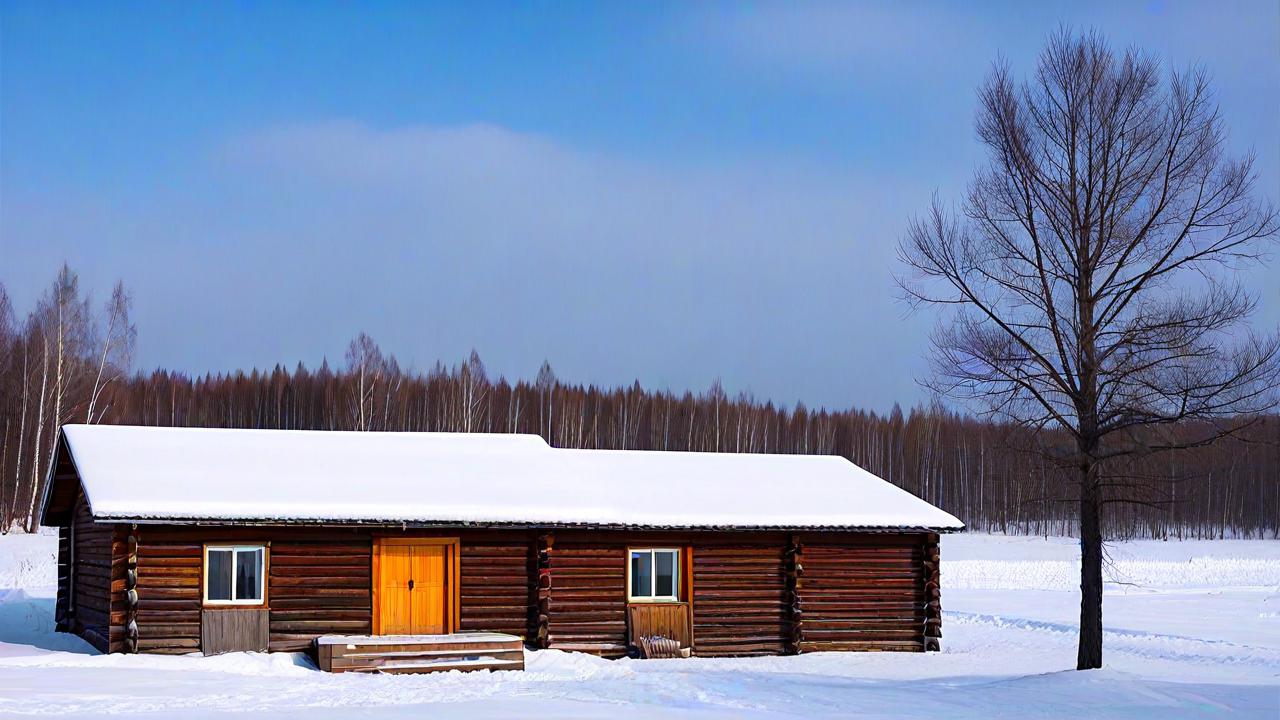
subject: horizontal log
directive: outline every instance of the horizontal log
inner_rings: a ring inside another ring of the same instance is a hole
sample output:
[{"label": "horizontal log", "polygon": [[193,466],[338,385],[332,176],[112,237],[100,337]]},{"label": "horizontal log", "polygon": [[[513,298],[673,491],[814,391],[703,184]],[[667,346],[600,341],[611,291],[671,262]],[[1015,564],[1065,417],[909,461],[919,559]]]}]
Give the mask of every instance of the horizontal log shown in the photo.
[{"label": "horizontal log", "polygon": [[367,620],[346,621],[338,620],[295,621],[282,621],[278,622],[273,620],[270,624],[273,629],[281,632],[292,633],[301,633],[314,631],[318,634],[367,633],[371,623]]},{"label": "horizontal log", "polygon": [[360,597],[367,598],[371,595],[368,588],[359,589],[355,588],[304,588],[282,587],[272,593],[273,598],[305,598],[310,597],[319,598],[342,597]]},{"label": "horizontal log", "polygon": [[746,556],[702,557],[696,555],[693,564],[696,570],[707,570],[719,568],[729,569],[738,568],[775,567],[784,565],[786,561],[785,557],[780,554],[772,555]]},{"label": "horizontal log", "polygon": [[89,556],[91,557],[78,556],[76,559],[76,567],[78,572],[82,573],[91,571],[96,572],[109,572],[113,566],[112,558],[108,555]]},{"label": "horizontal log", "polygon": [[471,588],[481,590],[491,587],[506,588],[527,588],[530,584],[527,576],[523,574],[512,574],[514,575],[494,576],[462,576],[460,584],[463,589]]},{"label": "horizontal log", "polygon": [[875,599],[852,599],[846,600],[841,598],[827,599],[816,599],[802,594],[801,603],[806,611],[838,613],[848,611],[885,611],[889,612],[906,609],[916,609],[927,606],[922,603],[888,599],[883,600]]},{"label": "horizontal log", "polygon": [[780,654],[784,652],[785,644],[781,639],[772,640],[768,639],[738,642],[714,642],[695,638],[695,651],[698,655],[707,656],[738,656],[752,654]]},{"label": "horizontal log", "polygon": [[199,638],[140,638],[138,640],[138,647],[140,651],[184,653],[199,649]]},{"label": "horizontal log", "polygon": [[370,580],[366,577],[335,576],[317,575],[315,576],[273,576],[270,580],[270,588],[273,593],[282,592],[284,588],[369,588]]},{"label": "horizontal log", "polygon": [[367,530],[359,528],[341,529],[306,527],[238,527],[232,522],[223,527],[148,527],[140,529],[140,537],[147,542],[181,543],[186,542],[216,542],[220,543],[237,542],[243,543],[258,542],[298,544],[308,543],[345,544],[355,545],[368,543]]},{"label": "horizontal log", "polygon": [[592,600],[584,599],[566,600],[553,594],[549,599],[552,606],[556,607],[558,611],[564,612],[577,611],[608,611],[623,612],[626,604],[621,597],[611,597]]},{"label": "horizontal log", "polygon": [[469,607],[477,608],[528,603],[527,593],[510,593],[498,595],[471,595],[465,593],[461,594],[461,606],[464,610]]},{"label": "horizontal log", "polygon": [[138,624],[139,638],[171,638],[200,637],[200,621],[195,622],[162,624],[150,622]]},{"label": "horizontal log", "polygon": [[202,611],[198,610],[158,611],[138,611],[137,620],[140,625],[145,624],[149,626],[191,623],[199,623]]},{"label": "horizontal log", "polygon": [[921,628],[908,628],[904,629],[890,628],[883,628],[863,630],[843,630],[837,631],[815,630],[810,628],[808,623],[804,625],[804,641],[809,642],[831,642],[894,641],[898,642],[920,640],[923,634]]},{"label": "horizontal log", "polygon": [[371,562],[371,556],[367,553],[362,554],[300,555],[271,556],[271,564],[273,568],[280,566],[292,566],[296,565],[309,566],[341,565],[348,566],[368,566]]},{"label": "horizontal log", "polygon": [[144,591],[140,589],[138,593],[140,601],[144,596],[150,599],[173,600],[179,600],[200,599],[200,591],[198,587],[193,586],[191,587],[165,587],[149,588]]},{"label": "horizontal log", "polygon": [[508,606],[483,607],[481,608],[474,607],[462,609],[462,616],[466,618],[479,618],[526,617],[528,612],[529,606],[525,605],[512,605]]},{"label": "horizontal log", "polygon": [[919,565],[929,558],[926,554],[915,552],[894,552],[890,553],[872,552],[825,553],[806,551],[800,556],[805,563],[811,563],[828,566],[849,563],[882,564],[904,564]]},{"label": "horizontal log", "polygon": [[693,551],[694,562],[701,561],[735,559],[759,559],[764,558],[779,559],[787,556],[785,544],[780,544],[747,548],[725,546],[723,547],[709,548],[694,546]]},{"label": "horizontal log", "polygon": [[869,578],[907,578],[918,579],[926,577],[924,570],[917,566],[904,565],[893,567],[871,567],[855,565],[846,565],[836,568],[818,568],[806,564],[805,577],[844,578],[854,579]]},{"label": "horizontal log", "polygon": [[803,548],[803,553],[806,557],[841,556],[853,554],[872,555],[903,555],[920,554],[924,551],[921,545],[896,545],[880,543],[865,545],[837,545],[814,543],[804,543]]},{"label": "horizontal log", "polygon": [[155,556],[139,557],[138,566],[140,570],[145,568],[148,572],[156,568],[200,568],[202,564],[202,557],[198,554],[190,556],[175,557]]},{"label": "horizontal log", "polygon": [[179,576],[175,577],[169,576],[158,576],[150,574],[139,574],[137,585],[140,593],[158,588],[198,588],[200,584],[200,575]]},{"label": "horizontal log", "polygon": [[741,600],[767,602],[772,601],[779,602],[788,598],[784,587],[765,588],[740,588],[736,586],[721,587],[715,586],[710,587],[695,584],[694,595],[695,602],[714,603],[718,601]]},{"label": "horizontal log", "polygon": [[172,558],[181,557],[202,557],[203,543],[155,543],[145,539],[138,544],[137,551],[140,563],[142,558],[157,557],[168,557]]},{"label": "horizontal log", "polygon": [[877,591],[881,589],[923,590],[923,585],[920,579],[866,579],[853,582],[844,579],[806,576],[802,584],[803,591],[807,591],[825,589],[863,591]]},{"label": "horizontal log", "polygon": [[370,621],[371,613],[367,610],[351,608],[345,609],[322,608],[302,609],[280,609],[273,607],[270,611],[269,617],[272,622],[290,622],[304,620]]},{"label": "horizontal log", "polygon": [[481,555],[492,554],[497,555],[514,553],[527,554],[529,550],[529,544],[525,542],[497,543],[477,543],[462,541],[461,545],[462,555],[473,554]]},{"label": "horizontal log", "polygon": [[361,577],[367,579],[371,577],[371,567],[369,563],[346,565],[281,565],[272,563],[269,571],[270,577],[293,577],[315,575]]},{"label": "horizontal log", "polygon": [[464,548],[460,553],[460,566],[464,567],[468,565],[523,566],[528,564],[529,560],[528,554],[522,550],[509,553],[482,553]]},{"label": "horizontal log", "polygon": [[826,627],[847,628],[863,627],[881,625],[891,625],[895,627],[918,628],[924,627],[926,619],[922,614],[915,615],[868,615],[857,617],[839,617],[802,615],[805,628],[822,628]]},{"label": "horizontal log", "polygon": [[882,641],[832,642],[813,642],[806,640],[800,643],[800,652],[864,652],[883,651],[906,652],[922,652],[924,648],[922,642]]},{"label": "horizontal log", "polygon": [[326,543],[322,542],[310,543],[293,543],[275,542],[271,544],[272,556],[304,556],[311,557],[319,555],[370,555],[372,548],[371,543]]},{"label": "horizontal log", "polygon": [[512,591],[481,593],[463,589],[460,594],[461,603],[462,607],[522,603],[529,602],[529,592],[523,588],[518,591]]},{"label": "horizontal log", "polygon": [[586,545],[567,543],[558,543],[553,546],[552,554],[556,557],[572,557],[576,556],[585,557],[595,557],[608,556],[625,557],[626,551],[624,546],[612,547],[601,547],[596,544]]},{"label": "horizontal log", "polygon": [[704,631],[695,627],[694,631],[695,643],[701,647],[705,644],[720,645],[726,647],[743,644],[762,643],[784,645],[791,641],[789,630],[785,631],[777,627],[751,627],[735,628],[732,632],[718,631]]},{"label": "horizontal log", "polygon": [[276,594],[270,598],[270,605],[274,609],[343,608],[361,607],[370,608],[370,598],[367,593],[363,596],[331,597],[318,597],[310,595],[305,595],[294,597],[282,597]]},{"label": "horizontal log", "polygon": [[139,579],[146,577],[187,578],[199,578],[201,574],[199,563],[186,565],[161,565],[157,566],[149,565],[139,565],[138,574]]},{"label": "horizontal log", "polygon": [[588,599],[597,598],[622,600],[625,596],[625,586],[621,583],[612,583],[608,585],[576,583],[565,583],[554,580],[548,590],[557,597],[566,599],[579,598]]},{"label": "horizontal log", "polygon": [[613,624],[626,624],[627,618],[626,614],[618,614],[618,612],[562,612],[553,607],[552,612],[549,616],[551,624],[560,628],[570,625]]},{"label": "horizontal log", "polygon": [[595,584],[578,582],[574,583],[560,582],[564,579],[552,579],[549,589],[563,597],[620,597],[624,589],[624,583]]}]

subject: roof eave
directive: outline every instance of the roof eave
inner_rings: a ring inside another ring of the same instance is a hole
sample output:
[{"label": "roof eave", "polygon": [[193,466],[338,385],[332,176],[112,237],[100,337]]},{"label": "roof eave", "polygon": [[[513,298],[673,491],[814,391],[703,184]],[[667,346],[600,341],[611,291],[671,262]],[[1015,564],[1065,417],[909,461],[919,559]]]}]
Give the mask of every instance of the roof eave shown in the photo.
[{"label": "roof eave", "polygon": [[564,529],[626,531],[751,532],[873,532],[888,533],[921,532],[950,533],[964,531],[964,526],[933,526],[921,524],[872,526],[850,525],[714,525],[548,522],[490,521],[419,521],[376,519],[231,518],[189,517],[162,517],[94,515],[95,522],[147,525],[166,525],[282,527],[295,527],[300,526],[353,528],[365,527],[413,529],[447,529],[546,530]]}]

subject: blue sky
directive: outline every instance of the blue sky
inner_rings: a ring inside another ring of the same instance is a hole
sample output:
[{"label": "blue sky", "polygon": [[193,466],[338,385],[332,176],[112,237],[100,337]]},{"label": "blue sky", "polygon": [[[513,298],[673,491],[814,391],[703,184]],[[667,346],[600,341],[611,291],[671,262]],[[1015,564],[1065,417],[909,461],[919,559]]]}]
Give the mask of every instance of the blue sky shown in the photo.
[{"label": "blue sky", "polygon": [[[1177,68],[1200,61],[1210,68],[1235,150],[1257,152],[1260,194],[1280,199],[1280,3],[1081,3],[902,4],[582,3],[9,3],[0,4],[0,279],[24,312],[65,258],[101,296],[118,277],[134,291],[140,335],[137,364],[200,371],[340,359],[347,341],[362,329],[409,365],[455,362],[476,347],[494,373],[530,378],[545,357],[567,381],[703,389],[719,376],[727,388],[782,402],[883,409],[924,399],[913,378],[923,372],[928,316],[907,317],[893,299],[894,246],[909,216],[925,208],[933,191],[955,199],[980,158],[973,134],[974,90],[999,53],[1027,74],[1046,36],[1061,24],[1099,28],[1118,46],[1138,44]],[[1248,279],[1263,295],[1259,326],[1280,324],[1280,287],[1273,269]]]}]

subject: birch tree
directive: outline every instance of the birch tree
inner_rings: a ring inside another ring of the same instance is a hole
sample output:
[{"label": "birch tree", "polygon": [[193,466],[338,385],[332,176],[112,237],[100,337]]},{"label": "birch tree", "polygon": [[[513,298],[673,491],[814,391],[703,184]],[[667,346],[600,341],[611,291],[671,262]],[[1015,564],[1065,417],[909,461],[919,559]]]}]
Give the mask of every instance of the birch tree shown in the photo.
[{"label": "birch tree", "polygon": [[106,408],[98,409],[99,401],[104,391],[127,371],[131,363],[138,330],[131,320],[132,299],[125,289],[123,282],[118,281],[105,307],[106,327],[100,341],[100,350],[97,354],[97,361],[84,422],[90,424],[99,421]]},{"label": "birch tree", "polygon": [[365,332],[361,332],[349,344],[346,354],[347,369],[351,376],[352,389],[350,397],[351,417],[355,430],[366,431],[373,429],[372,424],[375,417],[375,402],[378,384],[384,373],[386,364],[380,349],[374,340]]}]

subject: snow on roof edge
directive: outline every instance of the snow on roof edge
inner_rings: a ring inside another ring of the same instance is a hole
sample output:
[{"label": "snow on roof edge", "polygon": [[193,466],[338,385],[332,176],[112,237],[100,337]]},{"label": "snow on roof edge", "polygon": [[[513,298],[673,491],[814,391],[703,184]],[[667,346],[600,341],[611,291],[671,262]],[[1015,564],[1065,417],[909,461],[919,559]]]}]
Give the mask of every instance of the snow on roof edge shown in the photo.
[{"label": "snow on roof edge", "polygon": [[62,432],[96,520],[151,523],[360,524],[473,527],[555,527],[656,529],[861,530],[926,529],[944,532],[964,529],[961,520],[863,469],[842,456],[822,455],[560,449],[534,434],[376,432],[68,425]]},{"label": "snow on roof edge", "polygon": [[244,525],[267,526],[314,525],[327,526],[370,526],[391,527],[402,526],[413,529],[437,528],[510,529],[573,529],[588,530],[689,531],[707,532],[731,530],[737,531],[788,532],[860,531],[867,532],[928,531],[947,533],[964,531],[968,528],[961,520],[953,525],[900,524],[880,525],[836,524],[825,525],[709,524],[651,524],[553,521],[404,519],[400,518],[325,518],[305,516],[285,517],[140,515],[108,512],[91,514],[96,522],[127,522],[139,524],[213,525],[230,522]]}]

